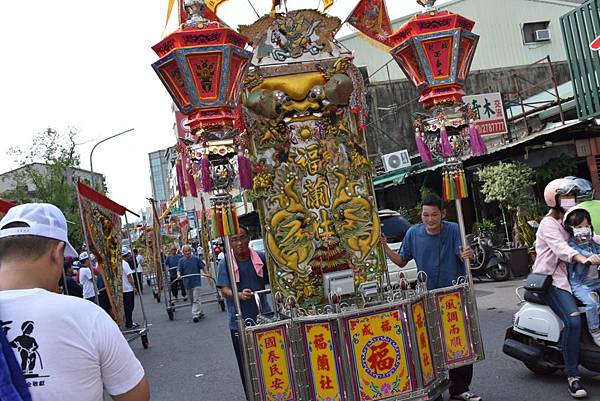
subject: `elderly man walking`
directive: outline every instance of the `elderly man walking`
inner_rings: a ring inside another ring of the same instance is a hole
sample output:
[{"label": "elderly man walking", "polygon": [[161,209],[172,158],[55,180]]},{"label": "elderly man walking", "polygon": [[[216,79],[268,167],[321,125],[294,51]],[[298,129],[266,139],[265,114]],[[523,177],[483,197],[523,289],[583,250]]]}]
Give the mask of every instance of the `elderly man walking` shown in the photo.
[{"label": "elderly man walking", "polygon": [[192,309],[192,318],[195,323],[205,316],[202,311],[201,298],[201,285],[202,285],[200,273],[206,274],[203,261],[199,258],[192,255],[192,248],[188,245],[184,245],[182,249],[184,257],[179,260],[177,275],[178,279],[182,279],[185,287],[190,297]]}]

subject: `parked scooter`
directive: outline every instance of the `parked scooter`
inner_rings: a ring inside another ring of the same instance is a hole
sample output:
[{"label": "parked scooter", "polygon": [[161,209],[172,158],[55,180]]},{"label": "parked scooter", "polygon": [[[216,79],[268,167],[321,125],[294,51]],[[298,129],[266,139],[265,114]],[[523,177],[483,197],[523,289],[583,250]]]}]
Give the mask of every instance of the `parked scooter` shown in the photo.
[{"label": "parked scooter", "polygon": [[[549,375],[565,367],[560,340],[561,333],[564,325],[560,318],[545,303],[540,295],[526,290],[519,286],[516,290],[521,307],[518,312],[514,315],[513,326],[507,329],[503,349],[504,353],[523,362],[526,367],[536,374]],[[582,324],[581,333],[580,364],[589,370],[600,372],[600,347],[596,346],[589,332],[585,315],[585,307],[578,302],[579,310],[581,314]]]},{"label": "parked scooter", "polygon": [[473,262],[470,267],[471,273],[473,277],[482,278],[488,278],[497,281],[504,281],[509,279],[510,275],[507,258],[500,248],[492,246],[492,239],[488,236],[484,235],[480,235],[472,238],[471,247],[474,253],[474,257]]}]

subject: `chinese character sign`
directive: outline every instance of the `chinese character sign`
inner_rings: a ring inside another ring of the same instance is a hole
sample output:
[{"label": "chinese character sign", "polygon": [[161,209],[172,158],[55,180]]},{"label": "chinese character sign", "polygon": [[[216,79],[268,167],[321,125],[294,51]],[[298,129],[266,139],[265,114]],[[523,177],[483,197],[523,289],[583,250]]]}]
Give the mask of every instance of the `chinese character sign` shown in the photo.
[{"label": "chinese character sign", "polygon": [[337,363],[337,350],[330,322],[320,322],[318,323],[308,323],[303,325],[303,330],[310,377],[309,377],[312,393],[312,399],[317,400],[340,401],[346,400],[343,395],[339,367]]},{"label": "chinese character sign", "polygon": [[439,316],[444,352],[444,357],[447,364],[451,364],[466,361],[470,359],[474,356],[473,348],[469,331],[464,304],[464,296],[462,290],[456,290],[454,291],[436,294],[436,304]]},{"label": "chinese character sign", "polygon": [[351,353],[351,368],[356,396],[360,401],[377,401],[412,391],[414,387],[411,368],[408,356],[407,333],[403,313],[399,310],[393,310],[347,319],[346,324],[347,336]]},{"label": "chinese character sign", "polygon": [[467,96],[463,97],[463,103],[470,105],[475,115],[475,124],[482,135],[503,134],[508,132],[505,113],[502,101],[501,94],[496,92],[494,93],[483,94]]},{"label": "chinese character sign", "polygon": [[296,397],[293,385],[293,381],[290,374],[292,370],[290,364],[288,349],[289,342],[286,333],[286,328],[282,326],[276,328],[253,332],[256,355],[258,362],[260,390],[261,391],[262,401],[295,401]]},{"label": "chinese character sign", "polygon": [[421,367],[423,383],[425,386],[432,382],[436,377],[434,363],[431,350],[431,345],[428,330],[427,318],[425,312],[425,308],[424,301],[419,301],[411,306],[412,310],[412,314],[414,322],[416,339],[418,344],[418,350]]}]

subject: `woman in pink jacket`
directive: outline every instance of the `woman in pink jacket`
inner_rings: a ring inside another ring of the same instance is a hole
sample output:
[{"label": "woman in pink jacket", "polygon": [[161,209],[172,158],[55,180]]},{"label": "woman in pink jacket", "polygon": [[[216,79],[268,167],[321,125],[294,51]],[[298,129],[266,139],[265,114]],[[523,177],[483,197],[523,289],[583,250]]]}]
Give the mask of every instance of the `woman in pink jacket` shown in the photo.
[{"label": "woman in pink jacket", "polygon": [[568,378],[569,394],[575,398],[587,397],[587,393],[581,383],[578,369],[580,344],[581,318],[568,281],[566,264],[571,262],[600,264],[600,256],[595,256],[589,259],[581,255],[568,245],[569,234],[563,229],[562,220],[565,212],[576,205],[578,201],[589,200],[592,196],[591,184],[586,180],[570,177],[552,180],[543,191],[546,204],[550,207],[550,211],[541,221],[537,231],[535,248],[537,256],[532,272],[552,275],[552,284],[547,293],[543,295],[545,301],[564,323],[564,329],[562,335],[562,350]]}]

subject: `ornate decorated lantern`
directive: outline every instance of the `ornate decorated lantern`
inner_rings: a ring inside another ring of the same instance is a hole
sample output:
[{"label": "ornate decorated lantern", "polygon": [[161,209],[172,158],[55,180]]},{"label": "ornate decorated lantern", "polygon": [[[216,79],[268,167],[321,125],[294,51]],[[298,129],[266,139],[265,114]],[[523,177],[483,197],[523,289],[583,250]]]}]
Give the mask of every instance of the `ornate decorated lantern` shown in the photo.
[{"label": "ornate decorated lantern", "polygon": [[271,275],[271,285],[274,290],[296,297],[301,305],[321,304],[327,301],[328,292],[337,290],[344,295],[354,294],[361,283],[380,280],[385,262],[379,247],[379,224],[371,181],[372,167],[368,160],[364,135],[364,84],[358,68],[352,64],[352,55],[332,39],[341,25],[339,19],[311,10],[295,10],[287,13],[263,17],[250,26],[241,26],[240,32],[252,40],[254,49],[253,66],[246,79],[247,98],[244,103],[247,127],[252,144],[251,152],[255,160],[254,169],[253,194],[259,205]]},{"label": "ornate decorated lantern", "polygon": [[415,16],[390,37],[390,41],[395,47],[390,52],[407,76],[419,90],[421,94],[419,101],[428,109],[436,105],[451,104],[461,100],[465,94],[463,88],[472,61],[479,37],[471,32],[474,22],[457,14],[447,11],[436,11],[433,7],[435,0],[418,1],[426,7],[423,13]]},{"label": "ornate decorated lantern", "polygon": [[223,135],[236,126],[240,119],[240,111],[237,103],[240,93],[241,84],[252,54],[244,49],[247,41],[244,37],[218,21],[209,20],[203,17],[204,4],[203,0],[186,0],[185,4],[189,17],[182,27],[166,37],[152,48],[160,58],[153,67],[181,112],[187,115],[192,135],[197,134],[199,130],[206,130]]}]

